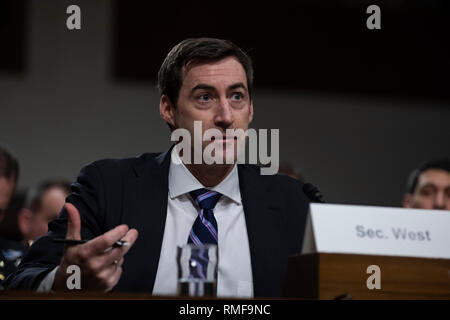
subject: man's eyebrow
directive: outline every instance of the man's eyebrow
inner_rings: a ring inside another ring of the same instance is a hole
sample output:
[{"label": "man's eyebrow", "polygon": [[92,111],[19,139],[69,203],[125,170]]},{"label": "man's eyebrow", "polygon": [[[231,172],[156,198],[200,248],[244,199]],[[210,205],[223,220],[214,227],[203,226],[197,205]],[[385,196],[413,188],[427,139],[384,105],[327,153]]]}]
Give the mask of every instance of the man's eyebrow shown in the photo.
[{"label": "man's eyebrow", "polygon": [[[213,86],[206,84],[204,84],[200,83],[191,89],[191,92],[195,92],[194,91],[203,89],[204,90],[215,90],[217,89]],[[234,89],[241,88],[247,91],[247,88],[244,83],[241,82],[230,85],[228,88],[228,90],[232,90]]]},{"label": "man's eyebrow", "polygon": [[434,183],[430,182],[425,183],[424,185],[420,186],[421,189],[426,188],[430,188],[437,189],[437,187]]},{"label": "man's eyebrow", "polygon": [[197,90],[203,89],[210,90],[215,90],[215,87],[212,86],[207,84],[200,84],[196,85],[193,89],[192,87],[191,92],[193,92]]},{"label": "man's eyebrow", "polygon": [[242,88],[246,90],[247,92],[247,88],[244,83],[240,82],[238,83],[236,83],[228,87],[230,88],[227,89],[231,90],[239,88]]}]

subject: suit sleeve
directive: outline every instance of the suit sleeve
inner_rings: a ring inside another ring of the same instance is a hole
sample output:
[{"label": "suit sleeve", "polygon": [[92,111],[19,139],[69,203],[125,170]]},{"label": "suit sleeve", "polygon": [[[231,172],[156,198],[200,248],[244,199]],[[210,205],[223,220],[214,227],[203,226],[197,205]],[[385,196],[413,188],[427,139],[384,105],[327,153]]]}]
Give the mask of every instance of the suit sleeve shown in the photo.
[{"label": "suit sleeve", "polygon": [[[49,230],[47,234],[37,239],[27,252],[17,270],[8,277],[6,281],[6,288],[12,289],[36,290],[40,283],[49,272],[59,265],[63,252],[63,244],[52,243],[54,238],[65,238],[66,234],[68,216],[67,211],[63,208],[56,219],[49,223]],[[81,235],[82,239],[92,239],[104,233],[104,219],[105,205],[103,179],[95,162],[86,166],[81,170],[76,182],[72,184],[71,189],[72,193],[66,198],[66,202],[72,203],[79,210],[81,221]]]}]

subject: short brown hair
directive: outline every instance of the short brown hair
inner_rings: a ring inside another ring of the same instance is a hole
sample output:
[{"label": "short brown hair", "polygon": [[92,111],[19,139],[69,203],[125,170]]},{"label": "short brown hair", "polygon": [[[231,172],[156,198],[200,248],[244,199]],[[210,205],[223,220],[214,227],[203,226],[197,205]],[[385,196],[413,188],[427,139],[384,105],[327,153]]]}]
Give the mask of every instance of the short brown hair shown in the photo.
[{"label": "short brown hair", "polygon": [[446,171],[450,173],[450,158],[442,158],[440,159],[436,159],[424,162],[418,167],[411,172],[408,178],[406,189],[407,193],[412,194],[415,192],[420,175],[425,171],[429,169],[437,169]]},{"label": "short brown hair", "polygon": [[177,102],[180,88],[181,88],[183,79],[183,68],[192,62],[198,63],[218,61],[228,57],[235,57],[242,65],[246,73],[247,82],[250,99],[253,87],[253,71],[252,62],[249,56],[242,50],[238,46],[227,40],[211,38],[191,38],[183,41],[173,47],[166,57],[158,73],[158,88],[161,96],[166,95],[175,107]]}]

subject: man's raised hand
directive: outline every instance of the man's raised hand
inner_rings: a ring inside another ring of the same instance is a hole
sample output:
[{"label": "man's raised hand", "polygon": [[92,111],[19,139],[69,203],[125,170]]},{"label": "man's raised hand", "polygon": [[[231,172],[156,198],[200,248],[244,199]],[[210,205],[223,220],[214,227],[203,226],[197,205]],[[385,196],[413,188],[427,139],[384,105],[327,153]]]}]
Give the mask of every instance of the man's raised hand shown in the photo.
[{"label": "man's raised hand", "polygon": [[[122,266],[125,255],[137,239],[138,233],[136,229],[129,229],[127,225],[119,225],[113,229],[83,244],[77,245],[66,245],[62,259],[58,270],[55,275],[53,290],[67,290],[66,281],[68,275],[66,272],[68,266],[73,265],[79,265],[81,272],[81,289],[95,291],[101,291],[105,292],[109,291],[116,285],[120,278],[122,271]],[[81,222],[79,213],[76,207],[70,203],[64,204],[68,214],[68,226],[66,235],[66,239],[81,240]],[[113,248],[113,244],[119,240],[128,242],[130,246],[116,247]]]}]

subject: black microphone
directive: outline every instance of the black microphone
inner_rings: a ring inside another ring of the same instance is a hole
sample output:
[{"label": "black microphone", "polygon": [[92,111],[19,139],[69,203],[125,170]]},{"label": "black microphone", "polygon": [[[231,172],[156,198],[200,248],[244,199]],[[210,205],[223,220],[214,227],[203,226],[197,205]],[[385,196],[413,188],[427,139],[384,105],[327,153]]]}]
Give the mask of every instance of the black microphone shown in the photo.
[{"label": "black microphone", "polygon": [[310,183],[305,183],[303,186],[303,191],[307,196],[310,200],[312,202],[321,203],[325,203],[325,201],[322,194],[320,192],[317,187]]}]

